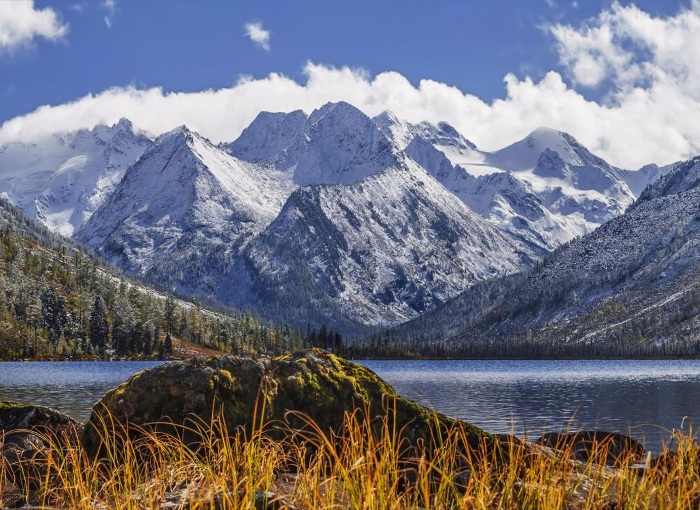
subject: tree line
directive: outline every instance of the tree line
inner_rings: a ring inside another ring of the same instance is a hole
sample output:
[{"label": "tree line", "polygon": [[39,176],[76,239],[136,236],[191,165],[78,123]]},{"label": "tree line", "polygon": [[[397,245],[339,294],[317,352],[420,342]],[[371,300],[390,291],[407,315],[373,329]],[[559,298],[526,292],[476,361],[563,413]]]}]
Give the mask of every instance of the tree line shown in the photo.
[{"label": "tree line", "polygon": [[[342,335],[323,326],[319,330],[308,328],[306,332],[286,325],[271,324],[248,313],[233,312],[225,313],[209,310],[196,303],[188,303],[146,288],[103,267],[93,255],[69,242],[60,245],[58,238],[39,226],[34,227],[5,202],[0,202],[0,359],[48,359],[165,358],[182,356],[185,350],[201,347],[240,355],[273,354],[296,350],[311,345],[337,350],[343,343]],[[42,245],[37,239],[50,240],[54,250]],[[17,231],[17,220],[22,228]]]}]

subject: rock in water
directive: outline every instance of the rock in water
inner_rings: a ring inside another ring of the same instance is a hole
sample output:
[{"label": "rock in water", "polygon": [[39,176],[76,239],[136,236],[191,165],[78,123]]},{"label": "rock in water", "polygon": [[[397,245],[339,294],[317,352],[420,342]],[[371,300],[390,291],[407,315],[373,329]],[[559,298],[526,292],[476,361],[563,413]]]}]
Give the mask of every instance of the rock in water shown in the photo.
[{"label": "rock in water", "polygon": [[[249,430],[257,417],[264,415],[264,421],[286,422],[294,429],[304,428],[306,422],[291,411],[304,413],[325,432],[342,433],[346,413],[351,413],[357,409],[369,412],[372,418],[387,415],[387,409],[395,410],[396,430],[401,430],[410,445],[429,445],[429,441],[439,429],[443,431],[459,422],[433,412],[396,394],[395,390],[370,370],[320,349],[309,349],[295,354],[272,358],[251,358],[230,356],[194,359],[167,364],[134,375],[126,382],[108,392],[94,407],[83,434],[83,443],[92,455],[100,450],[100,438],[106,428],[123,427],[131,434],[138,434],[138,428],[145,425],[168,431],[168,426],[164,422],[183,424],[194,418],[208,424],[215,413],[221,413],[229,432],[241,427]],[[475,447],[483,440],[497,444],[496,438],[469,424],[463,423],[470,446]],[[285,434],[283,428],[271,429],[270,434]]]}]

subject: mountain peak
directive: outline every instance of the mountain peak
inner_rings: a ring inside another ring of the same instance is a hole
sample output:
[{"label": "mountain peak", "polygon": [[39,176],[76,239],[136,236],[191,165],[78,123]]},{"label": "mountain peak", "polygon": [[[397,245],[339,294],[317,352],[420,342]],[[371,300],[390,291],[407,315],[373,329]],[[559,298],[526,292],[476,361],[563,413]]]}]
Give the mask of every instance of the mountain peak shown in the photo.
[{"label": "mountain peak", "polygon": [[296,110],[288,113],[278,112],[260,112],[250,125],[244,129],[239,138],[232,142],[223,146],[224,150],[235,157],[250,162],[259,163],[267,161],[287,148],[303,130],[307,122],[308,116],[301,110]]},{"label": "mountain peak", "polygon": [[118,122],[113,125],[112,127],[119,130],[134,131],[134,127],[132,122],[127,118],[125,117],[121,117]]},{"label": "mountain peak", "polygon": [[489,159],[494,166],[506,168],[516,171],[531,170],[535,168],[542,154],[548,149],[556,153],[565,163],[575,166],[582,166],[589,165],[610,168],[609,164],[592,154],[572,136],[567,133],[546,127],[538,127],[524,138],[492,154]]},{"label": "mountain peak", "polygon": [[425,121],[415,125],[411,126],[411,130],[418,136],[418,135],[437,146],[446,147],[451,147],[455,149],[463,151],[468,150],[477,150],[476,145],[463,136],[458,130],[448,123],[443,121],[434,124]]},{"label": "mountain peak", "polygon": [[375,125],[388,139],[392,141],[401,149],[405,149],[410,143],[414,137],[412,130],[412,126],[406,122],[400,119],[391,111],[386,110],[371,119]]},{"label": "mountain peak", "polygon": [[529,136],[560,136],[565,133],[559,130],[545,126],[540,126],[534,129],[533,129]]},{"label": "mountain peak", "polygon": [[535,128],[525,139],[528,146],[541,153],[546,149],[556,150],[556,148],[567,145],[566,133],[552,128],[540,126],[542,127]]},{"label": "mountain peak", "polygon": [[394,124],[400,124],[404,123],[390,110],[385,110],[371,119],[379,126],[388,126]]},{"label": "mountain peak", "polygon": [[170,142],[174,143],[187,142],[191,142],[195,137],[201,139],[202,137],[188,128],[186,125],[182,125],[162,134],[156,138],[155,143],[157,145],[161,145]]},{"label": "mountain peak", "polygon": [[363,112],[351,104],[344,101],[340,101],[335,103],[327,103],[321,107],[313,111],[309,118],[309,123],[313,125],[328,117],[335,119],[342,119],[351,118],[349,119],[364,118],[371,120]]},{"label": "mountain peak", "polygon": [[694,158],[679,164],[667,174],[662,176],[655,182],[646,188],[641,194],[637,203],[651,200],[663,196],[668,196],[677,194],[688,191],[694,188],[700,187],[700,156]]}]

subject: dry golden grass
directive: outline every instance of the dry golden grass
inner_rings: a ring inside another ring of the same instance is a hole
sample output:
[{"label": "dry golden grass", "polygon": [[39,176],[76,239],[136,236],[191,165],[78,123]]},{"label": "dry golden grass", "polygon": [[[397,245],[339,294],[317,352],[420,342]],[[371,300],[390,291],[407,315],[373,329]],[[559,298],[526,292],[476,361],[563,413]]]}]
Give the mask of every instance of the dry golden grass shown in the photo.
[{"label": "dry golden grass", "polygon": [[228,429],[217,416],[208,423],[194,421],[180,431],[198,437],[198,445],[186,444],[178,437],[144,427],[128,438],[126,432],[103,434],[104,449],[98,459],[91,459],[77,442],[48,435],[43,438],[52,445],[45,456],[13,464],[0,460],[0,509],[12,499],[42,507],[74,509],[158,509],[168,502],[171,508],[207,509],[218,508],[256,508],[267,493],[274,493],[279,509],[292,504],[295,508],[390,509],[428,508],[523,509],[698,509],[700,502],[700,450],[692,433],[674,433],[675,453],[666,452],[660,461],[640,470],[623,458],[615,469],[591,462],[577,462],[573,451],[555,451],[514,440],[504,443],[501,451],[484,448],[470,450],[464,431],[458,426],[434,441],[440,446],[432,451],[410,450],[390,418],[370,420],[359,410],[347,416],[343,437],[331,435],[306,418],[304,430],[288,431],[284,440],[271,440],[269,432],[280,424],[258,424],[249,432]]}]

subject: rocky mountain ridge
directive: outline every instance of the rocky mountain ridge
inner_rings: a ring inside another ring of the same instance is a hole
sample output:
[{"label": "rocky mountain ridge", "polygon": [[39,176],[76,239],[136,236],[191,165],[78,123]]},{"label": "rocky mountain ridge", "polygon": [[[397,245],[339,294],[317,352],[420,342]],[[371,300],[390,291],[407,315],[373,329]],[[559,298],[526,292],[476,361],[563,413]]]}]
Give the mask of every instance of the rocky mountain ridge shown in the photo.
[{"label": "rocky mountain ridge", "polygon": [[[619,214],[634,200],[633,188],[667,170],[650,168],[639,174],[611,167],[566,134],[541,128],[523,140],[492,154],[482,151],[447,123],[406,124],[388,112],[372,119],[348,103],[330,103],[312,112],[261,113],[236,141],[217,146],[183,126],[150,141],[124,120],[114,127],[63,135],[74,152],[51,150],[52,158],[34,156],[42,147],[6,146],[0,149],[0,191],[40,221],[94,249],[116,265],[177,292],[286,320],[289,315],[299,324],[327,322],[351,330],[399,324],[442,304],[475,283],[519,271],[567,241],[590,231]],[[23,181],[16,179],[20,168],[30,168]],[[73,161],[98,161],[91,165],[73,165]]]},{"label": "rocky mountain ridge", "polygon": [[112,126],[97,125],[93,130],[84,130],[68,133],[58,133],[31,143],[16,142],[8,143],[0,147],[0,193],[22,209],[26,213],[60,234],[70,237],[81,227],[112,193],[122,178],[128,167],[135,163],[151,142],[147,136],[134,128],[130,121],[123,119]]},{"label": "rocky mountain ridge", "polygon": [[639,352],[641,346],[654,353],[673,352],[674,346],[692,347],[697,341],[697,333],[700,328],[700,157],[676,166],[673,171],[646,189],[626,213],[603,225],[595,231],[560,248],[531,270],[467,290],[457,298],[411,323],[400,326],[397,336],[433,342],[443,338],[453,345],[519,345],[531,343],[558,350],[569,346],[572,352],[595,352],[596,346],[618,345],[618,352]]}]

